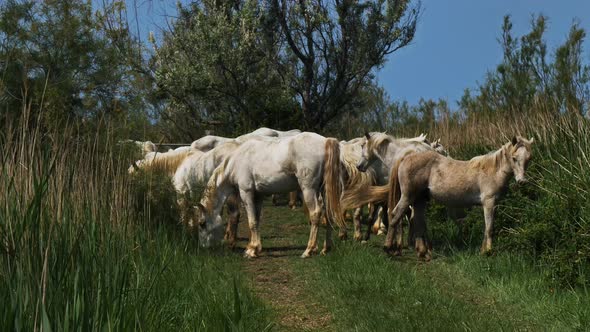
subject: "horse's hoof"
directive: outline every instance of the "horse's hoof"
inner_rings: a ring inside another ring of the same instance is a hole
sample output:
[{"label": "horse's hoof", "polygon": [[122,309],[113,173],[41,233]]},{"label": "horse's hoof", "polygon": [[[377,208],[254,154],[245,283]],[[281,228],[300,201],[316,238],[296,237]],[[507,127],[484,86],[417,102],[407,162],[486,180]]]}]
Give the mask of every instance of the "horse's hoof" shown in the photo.
[{"label": "horse's hoof", "polygon": [[360,234],[355,234],[354,236],[354,240],[357,241],[361,241],[363,240],[363,236]]},{"label": "horse's hoof", "polygon": [[402,250],[398,248],[399,249],[394,249],[391,254],[393,255],[391,256],[402,256]]},{"label": "horse's hoof", "polygon": [[433,257],[429,254],[428,253],[424,254],[418,254],[418,259],[425,262],[430,262],[432,258]]},{"label": "horse's hoof", "polygon": [[379,237],[379,235],[383,235],[386,233],[381,230],[380,230],[376,233]]},{"label": "horse's hoof", "polygon": [[369,242],[367,240],[363,240],[362,239],[361,244],[366,244]]},{"label": "horse's hoof", "polygon": [[340,240],[345,241],[343,240],[347,240],[348,237],[346,233],[342,233],[344,234],[339,234],[338,236]]},{"label": "horse's hoof", "polygon": [[326,254],[331,250],[329,249],[324,248],[320,253],[321,257],[322,256],[328,255]]},{"label": "horse's hoof", "polygon": [[254,249],[247,249],[244,253],[244,257],[250,259],[256,258],[258,257]]}]

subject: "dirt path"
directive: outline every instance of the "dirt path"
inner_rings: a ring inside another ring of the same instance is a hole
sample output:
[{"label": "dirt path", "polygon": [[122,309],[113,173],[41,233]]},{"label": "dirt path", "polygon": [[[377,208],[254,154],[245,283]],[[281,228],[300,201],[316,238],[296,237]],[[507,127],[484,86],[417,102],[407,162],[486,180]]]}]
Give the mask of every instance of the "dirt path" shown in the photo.
[{"label": "dirt path", "polygon": [[[292,211],[285,207],[270,209],[264,209],[261,230],[263,246],[263,252],[260,258],[249,260],[244,259],[243,266],[244,271],[248,273],[251,287],[256,295],[271,306],[276,312],[278,325],[275,330],[284,331],[299,331],[303,330],[312,331],[329,331],[332,319],[331,315],[323,305],[311,295],[306,287],[306,280],[293,270],[294,266],[294,260],[301,260],[300,255],[305,249],[309,228],[307,222],[302,220],[303,214],[299,211]],[[242,252],[247,242],[249,232],[246,219],[242,221],[238,230],[239,241],[237,251]]]},{"label": "dirt path", "polygon": [[[423,323],[438,324],[441,317],[446,319],[446,327],[455,327],[462,322],[471,327],[533,329],[536,325],[528,321],[519,307],[509,301],[502,301],[494,289],[487,289],[480,284],[486,273],[475,279],[462,272],[461,268],[441,257],[429,263],[418,262],[413,251],[406,251],[403,257],[390,258],[384,257],[381,251],[382,238],[373,238],[369,244],[361,246],[350,241],[339,247],[340,253],[333,253],[329,260],[332,265],[337,261],[338,265],[329,267],[329,273],[338,273],[340,282],[348,280],[344,285],[327,277],[326,265],[318,264],[319,257],[302,260],[300,256],[304,250],[309,233],[308,223],[300,209],[293,211],[284,206],[273,208],[269,202],[265,202],[261,231],[263,250],[261,257],[251,260],[244,259],[240,262],[252,292],[274,311],[276,324],[273,330],[282,331],[334,331],[343,326],[365,330],[381,329],[405,322],[407,326],[419,326]],[[427,317],[417,316],[411,305],[401,306],[398,311],[380,310],[381,321],[376,323],[369,317],[359,316],[357,312],[394,307],[399,299],[411,299],[415,297],[429,305],[434,312]],[[246,220],[242,220],[238,231],[239,239],[236,253],[241,255],[248,240],[249,232]],[[390,285],[377,292],[365,285],[382,285],[382,281],[393,277],[406,287],[390,293],[397,285]],[[337,310],[327,306],[337,303]],[[323,231],[318,238],[323,240]]]}]

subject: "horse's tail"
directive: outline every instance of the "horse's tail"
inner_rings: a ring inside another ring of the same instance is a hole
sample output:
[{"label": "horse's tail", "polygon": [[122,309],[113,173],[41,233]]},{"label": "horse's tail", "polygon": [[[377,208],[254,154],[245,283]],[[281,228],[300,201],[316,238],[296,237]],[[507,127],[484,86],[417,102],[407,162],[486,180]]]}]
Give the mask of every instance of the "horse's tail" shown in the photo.
[{"label": "horse's tail", "polygon": [[324,201],[328,218],[336,223],[339,227],[344,228],[346,226],[342,211],[340,204],[340,201],[343,189],[343,185],[341,177],[340,150],[339,141],[334,138],[327,138],[325,145],[324,174],[324,192],[325,190]]},{"label": "horse's tail", "polygon": [[387,204],[389,209],[393,210],[399,201],[401,196],[401,190],[399,184],[398,173],[399,167],[405,156],[398,159],[395,163],[391,170],[389,182],[388,186],[389,192]]},{"label": "horse's tail", "polygon": [[388,184],[383,186],[365,186],[355,187],[345,191],[342,198],[341,203],[341,208],[345,210],[350,209],[356,208],[364,205],[370,203],[386,202],[388,198],[389,192],[389,188]]}]

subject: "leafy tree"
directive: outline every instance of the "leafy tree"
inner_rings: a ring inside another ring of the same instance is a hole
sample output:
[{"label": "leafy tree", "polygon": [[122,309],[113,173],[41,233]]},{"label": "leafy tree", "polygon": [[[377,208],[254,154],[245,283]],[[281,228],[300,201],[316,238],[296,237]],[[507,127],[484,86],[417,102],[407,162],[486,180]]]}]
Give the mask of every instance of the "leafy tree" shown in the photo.
[{"label": "leafy tree", "polygon": [[409,44],[414,36],[420,6],[410,8],[408,0],[384,0],[370,1],[336,0],[332,1],[312,0],[289,1],[285,0],[271,0],[272,9],[280,24],[287,47],[280,57],[279,69],[291,88],[297,95],[297,99],[300,103],[305,129],[320,130],[345,110],[345,106],[352,102],[361,88],[367,85],[372,78],[371,72],[384,64],[387,55]]},{"label": "leafy tree", "polygon": [[27,1],[9,0],[0,5],[0,93],[1,125],[19,118],[23,109],[31,110],[30,119],[40,119],[39,126],[46,129],[59,128],[69,121],[81,124],[92,124],[101,119],[124,119],[130,110],[140,110],[144,102],[135,84],[140,80],[130,64],[130,54],[137,54],[137,45],[129,34],[124,17],[124,2],[117,1],[95,13],[90,2],[79,0],[67,0]]},{"label": "leafy tree", "polygon": [[242,131],[264,124],[281,128],[294,127],[310,130],[321,130],[340,115],[353,109],[353,105],[360,103],[362,89],[371,84],[373,70],[383,64],[387,55],[407,45],[414,36],[419,7],[409,8],[409,1],[292,1],[225,1],[204,0],[190,4],[189,8],[180,7],[180,14],[171,31],[165,34],[164,41],[157,51],[157,80],[162,98],[170,101],[169,107],[162,113],[162,118],[172,123],[186,136],[193,138],[201,134],[196,128],[212,127],[231,132],[238,130]]},{"label": "leafy tree", "polygon": [[590,95],[590,67],[583,63],[583,51],[582,46],[585,36],[585,31],[576,24],[573,24],[566,41],[556,49],[553,59],[548,55],[546,43],[544,39],[547,18],[543,16],[533,17],[531,24],[531,32],[519,38],[513,37],[510,16],[506,16],[503,21],[501,44],[504,54],[502,63],[493,71],[488,73],[484,83],[479,85],[478,94],[474,95],[467,89],[459,104],[461,108],[468,114],[474,112],[489,114],[497,112],[524,112],[541,107],[551,108],[555,114],[562,112],[568,112],[580,115],[587,114]]},{"label": "leafy tree", "polygon": [[161,98],[169,100],[169,106],[160,113],[161,117],[179,131],[179,135],[185,138],[194,139],[200,136],[205,128],[213,128],[222,133],[243,132],[261,125],[283,128],[289,127],[296,115],[294,111],[297,105],[276,69],[276,61],[281,48],[275,22],[266,9],[262,1],[224,1],[204,0],[192,3],[189,7],[179,7],[179,17],[174,23],[172,29],[164,34],[164,39],[156,54],[156,76]]}]

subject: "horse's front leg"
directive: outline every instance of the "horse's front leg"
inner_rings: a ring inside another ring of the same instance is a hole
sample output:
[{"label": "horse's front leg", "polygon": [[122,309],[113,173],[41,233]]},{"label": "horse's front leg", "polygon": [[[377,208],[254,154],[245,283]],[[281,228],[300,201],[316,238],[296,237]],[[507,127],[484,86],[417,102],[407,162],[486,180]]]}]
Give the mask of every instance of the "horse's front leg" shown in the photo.
[{"label": "horse's front leg", "polygon": [[320,204],[315,190],[307,189],[303,189],[304,202],[307,206],[309,211],[310,225],[310,234],[307,247],[301,257],[305,258],[309,257],[317,252],[317,237],[318,229],[322,212],[322,208]]},{"label": "horse's front leg", "polygon": [[247,215],[250,232],[250,240],[247,246],[245,251],[244,256],[248,258],[254,258],[258,256],[262,249],[259,232],[259,221],[260,211],[257,211],[257,205],[259,205],[255,196],[255,192],[252,190],[244,190],[240,189],[240,196],[244,204]]},{"label": "horse's front leg", "polygon": [[359,207],[354,209],[353,215],[354,233],[354,239],[357,241],[361,241],[362,239],[361,225],[362,211],[362,207]]},{"label": "horse's front leg", "polygon": [[491,251],[492,247],[492,236],[494,217],[495,200],[492,198],[483,200],[483,206],[485,222],[485,226],[484,237],[483,242],[481,248],[481,254],[487,254]]},{"label": "horse's front leg", "polygon": [[225,237],[224,237],[229,247],[233,249],[235,245],[237,237],[237,229],[239,221],[240,215],[239,202],[239,198],[236,194],[231,194],[228,198],[226,202],[227,207],[228,219]]},{"label": "horse's front leg", "polygon": [[186,198],[184,194],[177,199],[180,217],[180,222],[185,228],[189,233],[195,229],[196,229],[193,224],[194,223],[194,219],[191,213],[192,209],[189,202]]}]

